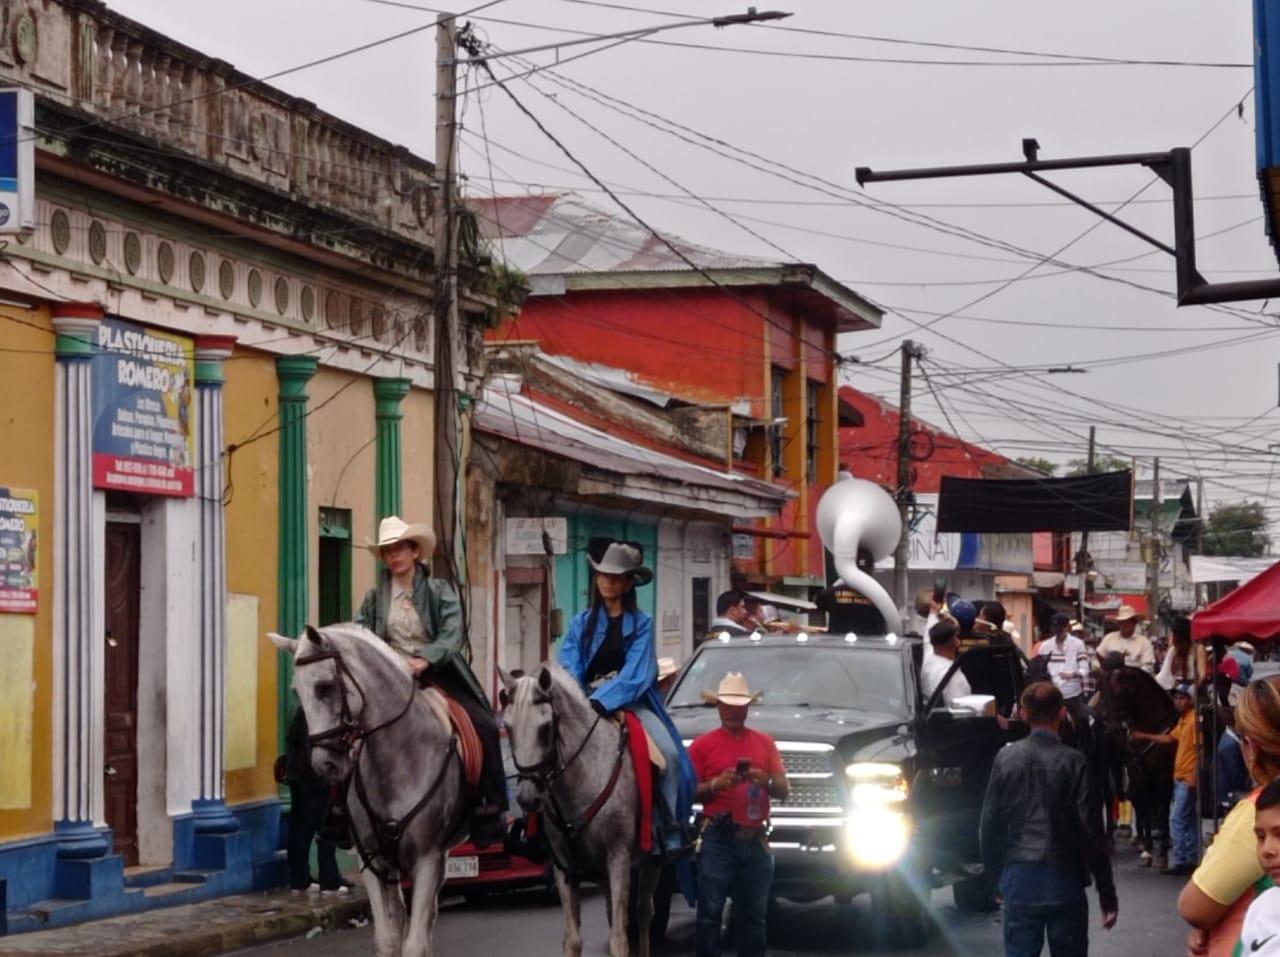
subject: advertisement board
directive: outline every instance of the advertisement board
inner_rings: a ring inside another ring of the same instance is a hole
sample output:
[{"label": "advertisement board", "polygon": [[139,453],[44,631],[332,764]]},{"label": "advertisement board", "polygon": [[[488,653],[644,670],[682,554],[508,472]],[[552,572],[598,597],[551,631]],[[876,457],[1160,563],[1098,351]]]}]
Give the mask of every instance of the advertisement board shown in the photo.
[{"label": "advertisement board", "polygon": [[35,130],[34,125],[34,102],[31,90],[11,89],[0,89],[0,235],[33,230],[35,225],[34,165]]},{"label": "advertisement board", "polygon": [[0,485],[0,613],[36,614],[38,607],[37,557],[38,535],[38,498],[36,490],[4,487]]},{"label": "advertisement board", "polygon": [[183,497],[194,495],[195,414],[193,405],[194,343],[191,338],[148,328],[116,318],[107,318],[98,326],[92,374],[93,408],[92,448],[94,486],[100,488]]}]

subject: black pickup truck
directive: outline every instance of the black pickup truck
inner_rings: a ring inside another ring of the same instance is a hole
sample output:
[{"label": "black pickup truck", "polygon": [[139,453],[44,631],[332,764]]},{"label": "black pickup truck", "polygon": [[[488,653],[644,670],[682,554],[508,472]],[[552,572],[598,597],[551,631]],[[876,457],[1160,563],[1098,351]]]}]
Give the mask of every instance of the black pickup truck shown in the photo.
[{"label": "black pickup truck", "polygon": [[700,691],[714,690],[727,672],[741,672],[762,696],[751,708],[747,725],[774,737],[790,779],[791,797],[772,806],[770,844],[776,860],[772,896],[805,902],[831,895],[840,902],[869,891],[877,930],[904,946],[919,946],[927,937],[931,923],[927,908],[930,889],[951,883],[957,907],[970,911],[988,906],[992,891],[981,875],[978,834],[981,807],[995,752],[1028,731],[1020,722],[1000,722],[995,715],[1009,715],[1024,683],[1025,659],[1012,645],[972,647],[955,662],[970,682],[973,696],[948,709],[941,702],[941,688],[926,702],[918,679],[924,649],[919,638],[814,635],[722,637],[702,643],[684,667],[668,696],[669,712],[686,743],[719,725],[717,709],[703,701]]}]

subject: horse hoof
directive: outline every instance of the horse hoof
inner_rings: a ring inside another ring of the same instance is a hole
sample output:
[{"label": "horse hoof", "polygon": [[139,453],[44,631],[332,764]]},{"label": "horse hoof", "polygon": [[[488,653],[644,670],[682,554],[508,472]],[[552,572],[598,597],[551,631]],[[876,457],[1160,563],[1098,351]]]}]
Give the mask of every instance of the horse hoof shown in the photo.
[{"label": "horse hoof", "polygon": [[1157,869],[1162,871],[1166,869],[1168,865],[1168,861],[1166,856],[1162,855],[1154,858],[1154,867]]},{"label": "horse hoof", "polygon": [[1144,850],[1139,857],[1140,864],[1144,867],[1150,867],[1152,863],[1152,855],[1148,852]]}]

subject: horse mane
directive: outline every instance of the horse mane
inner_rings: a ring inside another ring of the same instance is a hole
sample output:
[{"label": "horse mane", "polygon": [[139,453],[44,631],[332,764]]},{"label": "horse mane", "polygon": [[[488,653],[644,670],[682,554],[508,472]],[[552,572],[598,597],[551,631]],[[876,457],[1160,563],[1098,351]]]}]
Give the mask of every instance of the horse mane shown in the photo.
[{"label": "horse mane", "polygon": [[512,704],[525,703],[533,694],[538,682],[540,671],[545,670],[549,673],[552,683],[552,694],[557,697],[569,700],[581,708],[589,708],[589,703],[579,684],[570,673],[556,661],[545,661],[537,669],[523,675],[518,679],[513,690]]},{"label": "horse mane", "polygon": [[1160,686],[1153,675],[1139,667],[1125,666],[1117,670],[1115,678],[1129,683],[1133,698],[1131,719],[1144,725],[1138,730],[1151,731],[1164,730],[1176,722],[1179,716],[1177,708],[1168,692]]}]

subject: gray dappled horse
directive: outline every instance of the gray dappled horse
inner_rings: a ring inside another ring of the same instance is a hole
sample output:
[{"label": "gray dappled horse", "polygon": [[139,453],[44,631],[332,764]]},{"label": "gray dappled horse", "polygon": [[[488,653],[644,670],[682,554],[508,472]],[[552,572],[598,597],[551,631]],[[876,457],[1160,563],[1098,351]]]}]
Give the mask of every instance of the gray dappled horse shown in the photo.
[{"label": "gray dappled horse", "polygon": [[626,737],[615,722],[597,715],[575,680],[559,665],[546,663],[533,674],[516,678],[502,671],[504,718],[519,782],[515,797],[526,811],[539,811],[552,852],[565,921],[564,956],[581,957],[582,943],[580,920],[580,881],[585,877],[604,879],[611,928],[610,957],[628,957],[628,909],[633,858],[638,862],[637,911],[637,939],[641,957],[648,957],[654,892],[661,869],[652,854],[638,854],[637,832],[639,793]]},{"label": "gray dappled horse", "polygon": [[[311,762],[316,771],[335,783],[349,780],[345,805],[371,906],[377,957],[429,957],[448,848],[463,839],[470,806],[452,729],[444,723],[430,700],[438,690],[420,691],[401,658],[385,643],[359,625],[347,623],[316,629],[309,626],[300,640],[271,634],[271,641],[294,656],[294,686],[310,728]],[[400,879],[412,878],[412,904],[407,915]]]}]

